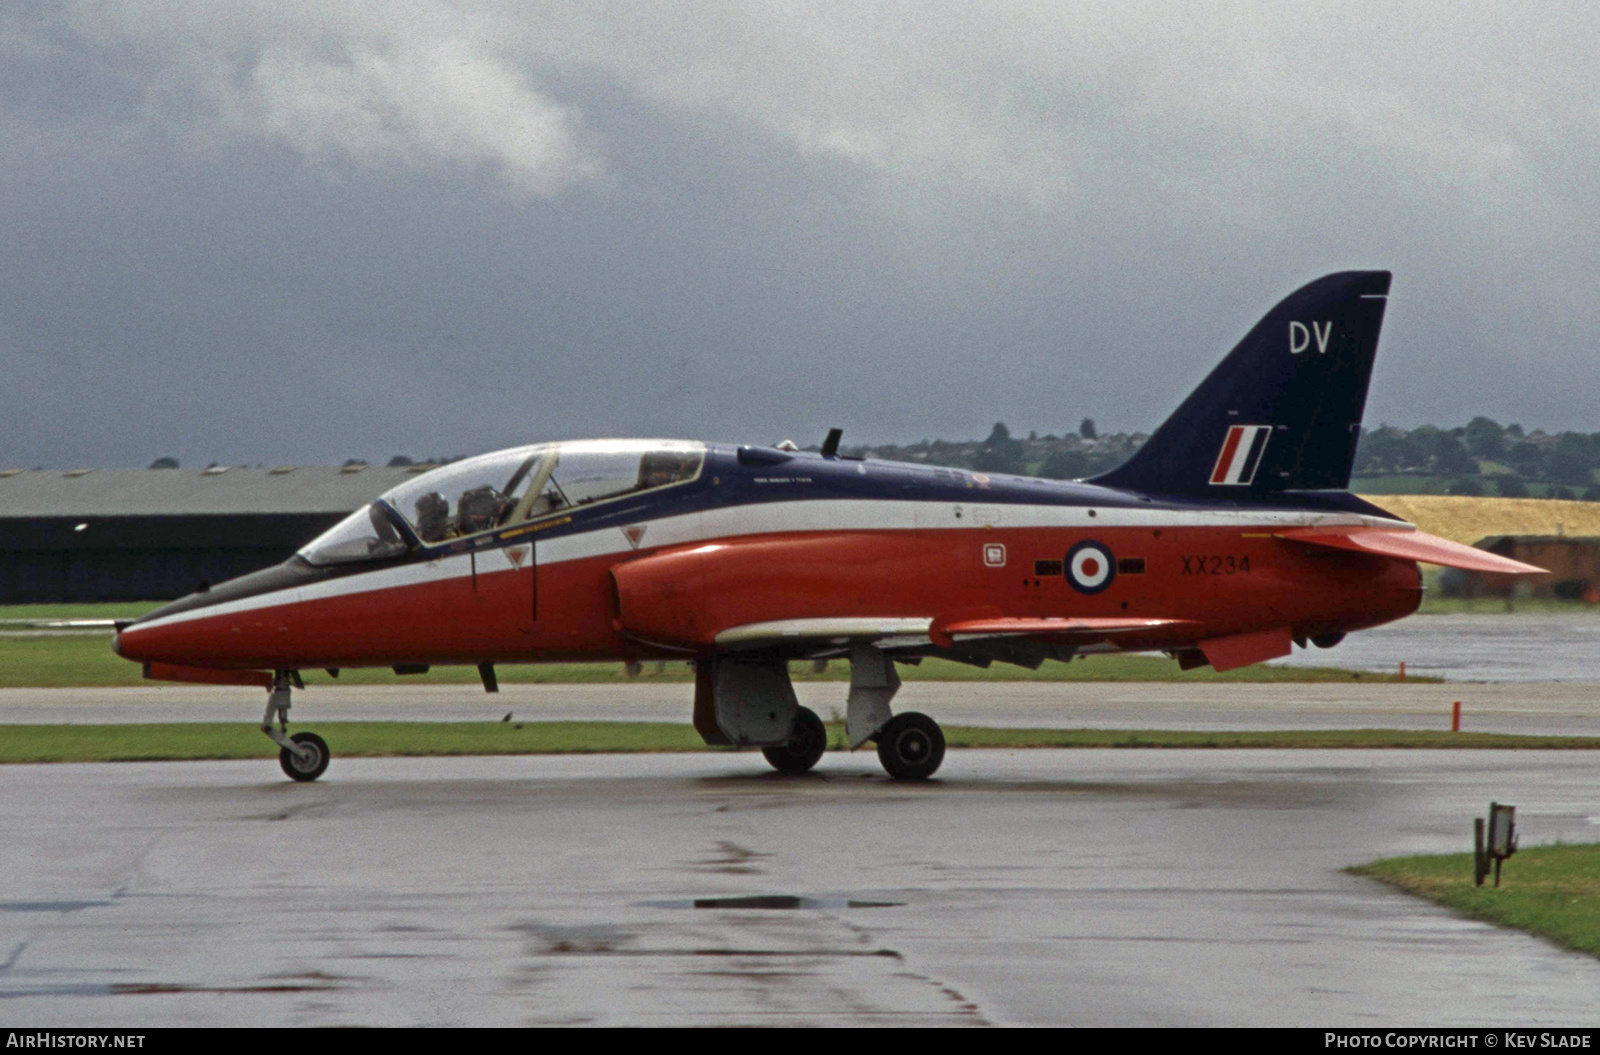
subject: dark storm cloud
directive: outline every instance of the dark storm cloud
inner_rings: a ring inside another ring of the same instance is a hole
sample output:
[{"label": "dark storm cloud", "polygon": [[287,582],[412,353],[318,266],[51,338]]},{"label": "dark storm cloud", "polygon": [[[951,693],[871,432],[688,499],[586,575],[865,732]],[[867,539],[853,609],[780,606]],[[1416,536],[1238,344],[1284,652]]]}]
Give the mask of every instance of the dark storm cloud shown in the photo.
[{"label": "dark storm cloud", "polygon": [[10,465],[139,465],[163,453],[202,462],[310,462],[463,453],[545,437],[616,434],[814,440],[835,423],[857,442],[982,435],[999,418],[1024,431],[1071,429],[1083,415],[1115,428],[1151,428],[1276,298],[1327,269],[1382,266],[1397,274],[1368,420],[1458,423],[1479,412],[1548,428],[1600,429],[1595,385],[1600,148],[1599,40],[1584,6],[1038,5],[262,4],[129,3],[27,5],[0,16],[0,460]]}]

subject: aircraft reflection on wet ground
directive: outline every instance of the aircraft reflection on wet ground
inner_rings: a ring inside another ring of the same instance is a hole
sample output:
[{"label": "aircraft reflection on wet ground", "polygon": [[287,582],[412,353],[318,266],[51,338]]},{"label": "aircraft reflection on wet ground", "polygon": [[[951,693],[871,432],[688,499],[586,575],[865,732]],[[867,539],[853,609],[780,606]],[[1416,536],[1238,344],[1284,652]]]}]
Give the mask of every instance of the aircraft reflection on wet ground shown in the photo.
[{"label": "aircraft reflection on wet ground", "polygon": [[1340,869],[1385,855],[1463,849],[1471,811],[1492,799],[1515,801],[1525,841],[1594,839],[1590,752],[964,751],[932,782],[889,781],[869,758],[843,755],[817,774],[782,776],[750,756],[585,756],[485,759],[345,759],[336,781],[305,785],[265,780],[252,762],[0,767],[0,841],[28,852],[0,855],[0,996],[8,1020],[36,1026],[685,1024],[1445,1025],[1600,1024],[1600,963],[1511,931],[1470,922]]}]

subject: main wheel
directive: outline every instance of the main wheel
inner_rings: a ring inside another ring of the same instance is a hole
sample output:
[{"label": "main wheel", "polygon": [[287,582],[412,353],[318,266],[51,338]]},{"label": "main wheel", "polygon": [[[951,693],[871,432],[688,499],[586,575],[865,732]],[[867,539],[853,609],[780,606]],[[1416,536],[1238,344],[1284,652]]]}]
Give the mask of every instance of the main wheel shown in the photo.
[{"label": "main wheel", "polygon": [[945,739],[939,724],[925,715],[915,712],[905,712],[892,718],[877,734],[877,749],[881,764],[890,776],[900,779],[925,779],[937,771],[941,764],[945,753]]},{"label": "main wheel", "polygon": [[331,757],[328,745],[319,735],[309,732],[302,732],[291,735],[290,740],[304,748],[310,748],[314,757],[304,758],[286,748],[280,749],[280,764],[286,775],[299,782],[311,782],[321,776],[327,768]]},{"label": "main wheel", "polygon": [[783,744],[762,748],[763,754],[771,765],[782,773],[799,773],[808,771],[820,760],[826,748],[826,727],[820,718],[810,709],[802,707],[798,710],[789,741]]}]

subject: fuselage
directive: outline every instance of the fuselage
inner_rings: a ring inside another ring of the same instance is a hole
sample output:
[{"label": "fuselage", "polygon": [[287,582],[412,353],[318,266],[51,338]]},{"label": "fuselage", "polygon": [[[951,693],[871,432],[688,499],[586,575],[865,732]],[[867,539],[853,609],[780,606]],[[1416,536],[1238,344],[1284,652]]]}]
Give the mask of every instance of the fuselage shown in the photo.
[{"label": "fuselage", "polygon": [[130,660],[190,667],[269,670],[474,663],[686,658],[716,650],[740,627],[816,619],[935,620],[966,612],[1042,617],[1143,617],[1184,620],[1184,626],[1118,639],[1116,649],[1182,651],[1200,640],[1286,627],[1302,638],[1332,635],[1388,622],[1416,610],[1422,591],[1417,564],[1384,556],[1313,549],[1272,536],[1285,528],[1397,523],[1342,492],[1218,503],[1065,482],[748,447],[620,440],[613,446],[643,460],[632,486],[621,475],[609,494],[600,469],[579,481],[577,467],[608,441],[584,441],[504,452],[519,475],[452,495],[428,481],[470,480],[447,465],[380,499],[368,513],[377,531],[365,538],[359,513],[283,564],[183,598],[122,629],[117,651]]}]

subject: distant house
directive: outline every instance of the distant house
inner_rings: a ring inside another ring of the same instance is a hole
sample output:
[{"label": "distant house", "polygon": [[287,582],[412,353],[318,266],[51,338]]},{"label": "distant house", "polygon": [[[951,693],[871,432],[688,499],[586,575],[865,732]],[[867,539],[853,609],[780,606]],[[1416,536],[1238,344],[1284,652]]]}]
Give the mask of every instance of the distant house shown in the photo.
[{"label": "distant house", "polygon": [[0,470],[0,604],[163,600],[280,562],[346,515],[425,467],[312,467],[46,471]]},{"label": "distant house", "polygon": [[1445,596],[1476,597],[1494,597],[1523,596],[1600,602],[1600,536],[1556,535],[1502,535],[1485,537],[1473,544],[1478,548],[1549,570],[1550,576],[1526,578],[1482,573],[1453,571],[1442,577],[1440,587]]}]

